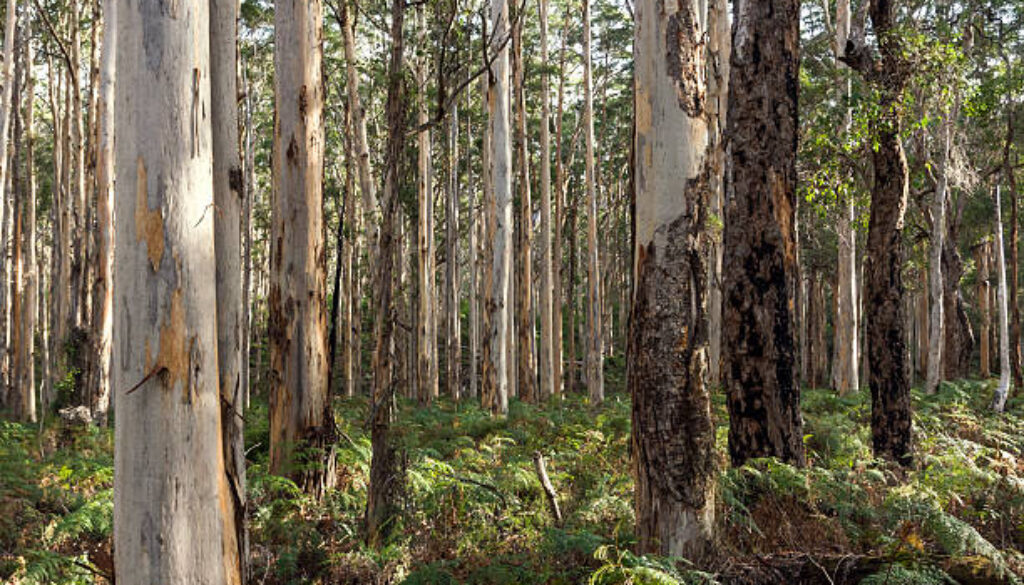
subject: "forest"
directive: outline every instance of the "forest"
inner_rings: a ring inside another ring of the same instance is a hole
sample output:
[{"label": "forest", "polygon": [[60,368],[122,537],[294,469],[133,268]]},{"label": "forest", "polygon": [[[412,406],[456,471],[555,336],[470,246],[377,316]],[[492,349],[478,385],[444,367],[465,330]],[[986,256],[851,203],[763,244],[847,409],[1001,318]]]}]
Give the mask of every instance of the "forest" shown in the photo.
[{"label": "forest", "polygon": [[1024,0],[3,0],[0,93],[0,582],[12,585],[448,585],[854,585],[1024,584],[1024,433],[1020,205],[1024,164]]}]

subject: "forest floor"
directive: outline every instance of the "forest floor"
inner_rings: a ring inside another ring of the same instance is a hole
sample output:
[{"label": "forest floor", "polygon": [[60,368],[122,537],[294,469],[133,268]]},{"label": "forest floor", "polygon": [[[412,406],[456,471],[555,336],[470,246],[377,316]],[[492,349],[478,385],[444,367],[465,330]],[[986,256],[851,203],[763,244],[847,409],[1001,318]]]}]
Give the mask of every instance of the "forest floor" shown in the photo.
[{"label": "forest floor", "polygon": [[[996,417],[987,411],[992,381],[945,383],[937,396],[914,395],[917,460],[912,471],[897,470],[871,458],[867,392],[843,399],[826,390],[805,391],[802,400],[809,465],[803,470],[764,459],[734,470],[725,463],[726,419],[722,395],[714,397],[722,470],[717,490],[720,554],[709,566],[696,567],[683,560],[637,557],[631,553],[634,526],[629,454],[630,405],[626,394],[613,392],[600,408],[591,410],[581,396],[539,407],[513,401],[506,420],[495,420],[477,407],[443,401],[426,409],[403,403],[399,422],[406,478],[401,513],[391,541],[383,550],[370,550],[360,540],[370,459],[366,400],[339,400],[338,487],[320,503],[309,500],[290,481],[268,475],[266,406],[258,402],[247,415],[252,583],[560,584],[683,583],[862,583],[868,584],[1015,583],[1024,575],[1024,399],[1011,400],[1008,414]],[[113,441],[109,429],[66,429],[51,420],[44,429],[0,421],[0,583],[101,584],[111,569]],[[554,523],[532,461],[536,450],[543,454],[566,521],[560,527]]]}]

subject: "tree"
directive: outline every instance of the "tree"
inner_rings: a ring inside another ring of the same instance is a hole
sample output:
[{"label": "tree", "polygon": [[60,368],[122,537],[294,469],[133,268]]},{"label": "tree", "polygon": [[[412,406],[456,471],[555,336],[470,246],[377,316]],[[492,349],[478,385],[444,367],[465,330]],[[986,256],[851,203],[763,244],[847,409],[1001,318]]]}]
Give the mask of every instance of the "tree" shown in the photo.
[{"label": "tree", "polygon": [[391,430],[391,421],[394,409],[394,372],[391,358],[395,317],[393,308],[396,216],[398,211],[400,183],[400,167],[405,144],[404,135],[405,91],[403,82],[404,68],[404,53],[403,30],[405,14],[405,0],[392,0],[391,49],[388,77],[386,115],[388,130],[382,199],[382,216],[377,267],[377,319],[373,360],[374,376],[370,420],[372,453],[366,512],[367,542],[374,547],[382,547],[390,530],[400,481],[396,448]]},{"label": "tree", "polygon": [[14,230],[14,267],[17,274],[12,305],[12,327],[11,400],[15,416],[25,421],[35,421],[37,416],[34,365],[35,360],[34,341],[38,309],[37,294],[38,274],[36,268],[36,184],[34,146],[34,93],[35,81],[31,29],[31,19],[26,18],[23,27],[22,75],[25,98],[23,117],[21,123],[21,148],[24,152],[24,171],[21,177],[15,209]]},{"label": "tree", "polygon": [[533,308],[532,233],[533,219],[529,169],[530,161],[527,139],[527,121],[526,100],[524,87],[525,79],[523,52],[523,37],[524,17],[523,10],[517,10],[512,35],[513,51],[512,62],[516,119],[515,137],[516,149],[517,181],[519,200],[519,215],[517,223],[517,277],[515,287],[516,342],[512,344],[516,347],[517,386],[517,396],[525,402],[534,402],[537,398],[537,390],[535,354],[535,317]]},{"label": "tree", "polygon": [[112,386],[117,392],[118,421],[115,428],[114,545],[117,582],[125,585],[242,583],[231,498],[223,451],[217,342],[215,268],[213,151],[210,112],[210,22],[207,2],[183,2],[172,12],[156,1],[117,3],[117,154],[116,241],[114,286],[114,330],[120,338],[113,348]]},{"label": "tree", "polygon": [[[437,323],[437,309],[435,279],[434,215],[433,176],[431,149],[431,131],[423,128],[418,134],[418,198],[417,259],[418,263],[417,330],[416,340],[417,354],[417,380],[418,398],[421,403],[429,402],[438,396]],[[423,126],[430,120],[427,111],[427,98],[423,95],[428,81],[428,62],[424,57],[417,66],[417,84],[421,90],[417,100],[418,123]],[[420,30],[420,42],[425,45],[427,37],[423,5],[417,7],[417,25]]]},{"label": "tree", "polygon": [[998,279],[998,306],[1000,357],[1000,378],[999,383],[995,391],[991,407],[996,412],[1003,412],[1009,392],[1011,370],[1010,361],[1009,327],[1006,268],[1003,238],[1003,230],[1000,187],[996,186],[995,209],[996,215],[995,238]]},{"label": "tree", "polygon": [[[333,484],[333,418],[328,392],[328,357],[326,319],[326,257],[322,211],[322,190],[324,141],[321,57],[322,20],[320,0],[296,3],[281,0],[275,6],[274,96],[275,110],[269,311],[271,370],[270,407],[271,471],[292,477],[310,493],[320,494]],[[303,451],[316,453],[321,460],[302,462],[298,459]]]},{"label": "tree", "polygon": [[214,205],[217,211],[214,218],[217,312],[217,346],[225,481],[231,488],[231,498],[224,505],[234,517],[235,539],[243,575],[249,554],[245,527],[246,507],[243,406],[247,389],[242,385],[243,354],[242,325],[246,309],[243,305],[242,283],[241,216],[242,202],[245,198],[239,135],[237,66],[237,35],[238,3],[234,0],[211,0],[210,5],[210,96],[211,104]]},{"label": "tree", "polygon": [[705,309],[707,288],[704,254],[707,241],[706,226],[710,193],[709,176],[713,163],[713,145],[709,142],[703,36],[700,1],[681,2],[676,9],[660,10],[657,1],[645,0],[636,4],[635,79],[636,232],[634,265],[635,283],[628,355],[628,383],[633,395],[632,438],[636,484],[637,531],[642,552],[693,558],[705,554],[711,545],[714,514],[715,437],[710,408],[710,394],[706,383],[708,338]]},{"label": "tree", "polygon": [[[540,136],[540,174],[538,178],[541,194],[541,221],[539,242],[540,254],[540,322],[541,326],[539,372],[539,395],[543,400],[559,393],[560,389],[556,383],[556,359],[560,360],[561,348],[555,345],[555,326],[562,326],[554,321],[554,296],[555,284],[552,233],[550,130],[549,74],[546,68],[541,71],[541,87],[540,91],[541,109]],[[548,0],[539,0],[540,46],[541,62],[546,64],[548,60]]]},{"label": "tree", "polygon": [[734,466],[752,457],[775,456],[802,466],[804,455],[796,366],[793,301],[797,286],[797,261],[795,213],[799,5],[795,0],[777,0],[736,5],[729,85],[729,124],[731,177],[727,179],[723,271],[723,377],[730,420],[729,450]]},{"label": "tree", "polygon": [[929,301],[931,309],[929,324],[929,350],[927,376],[925,388],[927,393],[933,394],[937,392],[941,380],[942,352],[945,337],[944,322],[944,286],[942,270],[942,257],[945,246],[946,214],[946,204],[948,180],[947,168],[950,151],[952,124],[948,111],[941,122],[942,133],[938,168],[939,178],[932,205],[932,228],[930,258],[930,280]]},{"label": "tree", "polygon": [[[832,370],[832,386],[843,397],[859,390],[859,359],[858,304],[856,262],[856,208],[853,194],[848,188],[840,191],[837,227],[838,249],[836,300],[836,317],[834,341],[834,352],[835,358]],[[848,72],[839,59],[843,52],[850,33],[851,19],[849,0],[838,0],[836,4],[835,29],[833,55],[839,66],[836,83],[844,100],[849,100],[852,93],[851,82]],[[843,135],[849,134],[853,116],[848,106],[844,110]]]},{"label": "tree", "polygon": [[878,57],[874,57],[864,42],[864,22],[861,14],[845,47],[843,61],[863,75],[878,92],[878,118],[875,124],[871,156],[874,168],[865,269],[867,347],[872,405],[872,435],[875,454],[908,465],[912,462],[912,440],[908,351],[906,347],[906,322],[902,271],[905,254],[902,239],[908,190],[908,166],[901,139],[903,94],[910,75],[910,67],[904,56],[903,43],[895,24],[897,0],[871,0],[867,6],[878,44]]},{"label": "tree", "polygon": [[586,185],[588,218],[587,231],[587,267],[588,271],[587,308],[587,328],[586,381],[592,406],[599,404],[604,400],[602,305],[600,260],[597,234],[598,218],[598,209],[596,189],[595,152],[595,143],[593,113],[593,86],[591,40],[591,0],[582,0],[583,4],[584,123],[586,138]]},{"label": "tree", "polygon": [[503,415],[507,413],[509,388],[508,331],[511,313],[509,287],[512,260],[511,239],[512,220],[511,199],[511,146],[509,130],[509,58],[506,38],[509,34],[508,0],[490,0],[492,31],[490,38],[491,51],[497,55],[490,67],[488,95],[490,191],[485,193],[489,206],[493,206],[489,239],[492,252],[491,287],[487,303],[490,325],[486,343],[489,347],[486,351],[483,375],[484,380],[482,397],[485,405],[495,414]]}]

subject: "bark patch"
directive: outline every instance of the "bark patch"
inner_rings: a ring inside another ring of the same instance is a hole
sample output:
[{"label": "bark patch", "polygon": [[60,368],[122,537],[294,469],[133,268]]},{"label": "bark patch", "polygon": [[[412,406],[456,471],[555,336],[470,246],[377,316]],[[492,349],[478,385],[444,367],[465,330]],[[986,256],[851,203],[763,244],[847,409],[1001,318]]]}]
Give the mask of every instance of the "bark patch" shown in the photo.
[{"label": "bark patch", "polygon": [[162,259],[165,247],[162,214],[159,209],[150,211],[148,204],[148,176],[143,159],[139,157],[137,161],[137,185],[135,219],[137,241],[146,243],[148,256],[154,272],[158,270]]},{"label": "bark patch", "polygon": [[691,3],[681,2],[679,11],[669,16],[666,33],[666,45],[668,73],[675,84],[679,105],[691,118],[700,117],[704,113],[706,98],[706,84],[703,78],[705,74],[703,67],[704,40],[693,12]]}]

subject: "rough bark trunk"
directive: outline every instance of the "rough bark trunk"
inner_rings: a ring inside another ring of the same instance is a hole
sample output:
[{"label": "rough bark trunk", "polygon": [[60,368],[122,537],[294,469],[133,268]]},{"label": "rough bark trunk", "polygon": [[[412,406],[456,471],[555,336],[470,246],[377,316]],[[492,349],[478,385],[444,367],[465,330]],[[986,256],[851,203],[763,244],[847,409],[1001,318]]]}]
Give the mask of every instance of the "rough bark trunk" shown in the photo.
[{"label": "rough bark trunk", "polygon": [[271,472],[291,477],[309,493],[319,495],[333,484],[333,418],[328,390],[328,368],[326,316],[326,256],[322,211],[323,148],[322,25],[320,0],[298,3],[281,0],[275,4],[275,73],[274,78],[275,114],[269,310],[271,370],[270,404]]},{"label": "rough bark trunk", "polygon": [[372,454],[366,513],[367,541],[373,547],[381,547],[387,538],[395,508],[400,481],[396,448],[391,432],[394,398],[394,374],[391,356],[393,349],[394,315],[393,309],[396,217],[398,211],[400,182],[400,168],[404,146],[404,116],[405,102],[403,82],[404,54],[403,31],[405,8],[405,0],[392,0],[391,52],[388,79],[386,111],[388,130],[383,198],[376,288],[377,316],[373,365],[374,371],[372,406],[370,417]]},{"label": "rough bark trunk", "polygon": [[242,580],[235,522],[230,505],[233,487],[227,480],[221,434],[222,413],[219,396],[215,277],[214,188],[211,122],[202,113],[211,111],[209,6],[203,2],[184,2],[171,13],[157,2],[124,1],[117,4],[117,212],[117,241],[114,279],[115,326],[120,342],[114,345],[112,386],[117,392],[118,421],[115,430],[114,545],[117,582],[123,585],[241,584]]},{"label": "rough bark trunk", "polygon": [[729,447],[732,462],[738,466],[750,457],[775,456],[802,466],[804,462],[794,326],[793,298],[797,288],[795,212],[799,12],[796,0],[778,0],[762,3],[743,1],[735,5],[728,111],[730,143],[723,264],[723,376],[730,418]]},{"label": "rough bark trunk", "polygon": [[1010,193],[1011,213],[1010,238],[1010,250],[1009,299],[1011,326],[1010,335],[1010,355],[1015,393],[1024,385],[1024,375],[1022,375],[1021,354],[1021,323],[1018,292],[1019,282],[1018,269],[1019,247],[1018,199],[1016,180],[1016,176],[1012,166],[1010,157],[1011,147],[1014,141],[1014,111],[1013,104],[1011,101],[1008,108],[1006,138],[1004,142],[1003,157],[1003,166]]},{"label": "rough bark trunk", "polygon": [[715,146],[709,141],[706,93],[705,53],[699,1],[680,2],[677,9],[661,10],[656,0],[643,0],[636,5],[635,82],[636,229],[634,259],[635,286],[628,354],[628,385],[633,390],[632,433],[636,495],[637,530],[642,552],[696,559],[710,551],[714,518],[715,438],[710,409],[710,393],[706,384],[708,335],[705,310],[707,290],[705,259],[707,244],[706,226]]},{"label": "rough bark trunk", "polygon": [[872,155],[874,170],[865,268],[867,347],[869,367],[868,377],[872,398],[872,423],[873,445],[876,456],[894,460],[905,466],[912,463],[912,422],[911,418],[909,357],[905,340],[906,320],[902,276],[904,253],[902,236],[908,191],[908,167],[900,136],[901,128],[902,93],[911,70],[905,61],[901,38],[895,31],[896,0],[872,0],[868,9],[877,39],[879,58],[863,45],[863,35],[847,43],[843,61],[862,73],[879,92],[879,114],[876,125]]},{"label": "rough bark trunk", "polygon": [[512,221],[511,198],[511,146],[509,130],[509,55],[505,41],[509,33],[508,0],[491,0],[491,21],[493,29],[491,51],[497,54],[491,68],[490,84],[487,98],[490,129],[490,170],[491,190],[486,194],[494,208],[493,226],[489,231],[492,250],[491,291],[487,304],[490,321],[487,342],[489,346],[489,359],[484,365],[484,389],[485,405],[495,414],[503,415],[507,413],[509,388],[508,335],[510,311],[509,280],[512,261],[511,236]]},{"label": "rough bark trunk", "polygon": [[591,406],[596,406],[604,400],[604,394],[602,316],[602,294],[599,250],[597,234],[598,222],[598,207],[596,187],[595,150],[596,151],[593,116],[593,86],[591,42],[591,0],[583,0],[584,121],[586,140],[586,193],[588,222],[587,227],[587,268],[588,272],[586,378]]}]

